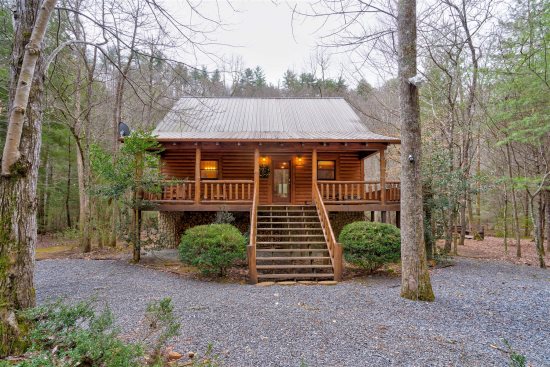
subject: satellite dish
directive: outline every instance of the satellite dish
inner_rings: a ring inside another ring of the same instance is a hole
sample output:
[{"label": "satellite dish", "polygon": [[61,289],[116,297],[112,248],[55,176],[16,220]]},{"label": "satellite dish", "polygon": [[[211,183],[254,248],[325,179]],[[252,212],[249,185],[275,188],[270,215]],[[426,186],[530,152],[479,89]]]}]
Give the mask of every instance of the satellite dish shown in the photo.
[{"label": "satellite dish", "polygon": [[125,137],[130,135],[130,128],[123,122],[119,122],[118,128],[120,137]]}]

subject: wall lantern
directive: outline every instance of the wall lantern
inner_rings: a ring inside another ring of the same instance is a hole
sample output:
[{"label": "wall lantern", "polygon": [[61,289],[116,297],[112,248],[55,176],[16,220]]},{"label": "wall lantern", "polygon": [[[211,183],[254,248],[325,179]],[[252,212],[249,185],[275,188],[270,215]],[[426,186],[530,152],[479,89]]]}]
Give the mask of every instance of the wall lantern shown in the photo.
[{"label": "wall lantern", "polygon": [[262,156],[261,158],[260,156],[259,168],[260,174],[260,178],[269,178],[271,169],[269,163],[269,158],[266,156]]},{"label": "wall lantern", "polygon": [[296,157],[296,165],[298,166],[302,166],[304,162],[304,160],[302,156],[300,155]]}]

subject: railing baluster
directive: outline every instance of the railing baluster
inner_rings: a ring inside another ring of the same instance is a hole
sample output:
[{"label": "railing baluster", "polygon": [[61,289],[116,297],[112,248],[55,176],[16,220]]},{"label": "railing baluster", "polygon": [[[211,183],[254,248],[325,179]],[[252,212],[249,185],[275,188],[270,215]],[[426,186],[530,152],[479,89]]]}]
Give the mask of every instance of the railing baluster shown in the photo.
[{"label": "railing baluster", "polygon": [[347,200],[348,196],[348,185],[346,184],[344,184],[344,200]]}]

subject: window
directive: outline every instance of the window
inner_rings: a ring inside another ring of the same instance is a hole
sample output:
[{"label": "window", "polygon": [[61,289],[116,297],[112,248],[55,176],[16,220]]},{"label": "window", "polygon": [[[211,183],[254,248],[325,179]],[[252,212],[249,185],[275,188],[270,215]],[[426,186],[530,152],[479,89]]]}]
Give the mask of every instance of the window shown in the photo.
[{"label": "window", "polygon": [[201,161],[200,170],[200,175],[201,179],[217,179],[218,177],[219,170],[218,169],[218,161],[216,160],[203,160]]},{"label": "window", "polygon": [[336,170],[335,172],[336,162],[334,161],[319,161],[317,162],[318,166],[317,171],[318,180],[335,180],[336,178]]}]

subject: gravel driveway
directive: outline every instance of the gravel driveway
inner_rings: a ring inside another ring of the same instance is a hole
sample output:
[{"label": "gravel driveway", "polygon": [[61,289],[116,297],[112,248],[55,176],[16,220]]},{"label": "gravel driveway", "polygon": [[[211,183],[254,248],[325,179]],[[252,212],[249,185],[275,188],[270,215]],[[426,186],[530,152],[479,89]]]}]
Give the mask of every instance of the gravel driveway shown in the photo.
[{"label": "gravel driveway", "polygon": [[223,366],[310,366],[508,366],[508,354],[491,346],[504,347],[503,339],[507,339],[516,351],[526,356],[531,366],[550,366],[550,271],[504,263],[457,258],[455,266],[432,271],[432,280],[437,301],[431,303],[413,302],[399,298],[399,278],[367,278],[363,281],[344,282],[334,286],[273,286],[265,287],[197,281],[128,264],[120,261],[46,260],[37,263],[36,282],[39,303],[60,297],[73,301],[95,295],[109,304],[123,329],[130,330],[138,323],[149,301],[171,296],[182,325],[182,335],[177,341],[175,349],[181,352],[205,350],[211,342],[216,352],[221,353]]}]

